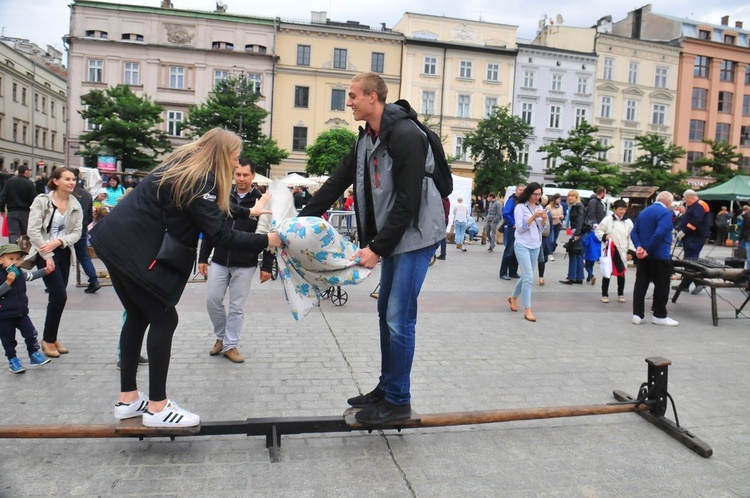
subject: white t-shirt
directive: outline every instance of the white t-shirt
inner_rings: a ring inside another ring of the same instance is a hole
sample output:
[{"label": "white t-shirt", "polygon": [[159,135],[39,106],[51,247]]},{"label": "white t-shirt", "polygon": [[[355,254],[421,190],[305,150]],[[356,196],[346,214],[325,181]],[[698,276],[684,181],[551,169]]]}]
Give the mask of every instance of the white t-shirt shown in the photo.
[{"label": "white t-shirt", "polygon": [[453,207],[454,221],[464,223],[468,221],[469,211],[468,206],[462,203],[460,203]]},{"label": "white t-shirt", "polygon": [[63,237],[66,233],[65,218],[58,210],[54,210],[53,218],[50,233],[50,240],[55,240]]}]

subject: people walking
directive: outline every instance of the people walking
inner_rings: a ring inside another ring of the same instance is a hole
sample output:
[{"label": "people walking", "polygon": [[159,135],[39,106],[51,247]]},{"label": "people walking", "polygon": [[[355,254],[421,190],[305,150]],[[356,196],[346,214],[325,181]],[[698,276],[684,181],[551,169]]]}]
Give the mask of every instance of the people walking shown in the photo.
[{"label": "people walking", "polygon": [[636,249],[630,237],[633,229],[633,221],[626,217],[627,205],[624,200],[618,199],[613,203],[614,213],[604,218],[597,226],[594,232],[604,247],[603,252],[609,260],[609,269],[605,272],[603,262],[602,269],[601,301],[605,303],[609,303],[609,288],[611,276],[615,276],[617,280],[617,290],[618,302],[624,303],[625,273],[627,269],[628,255],[634,253]]},{"label": "people walking", "polygon": [[571,238],[566,244],[566,249],[569,261],[567,277],[559,282],[567,285],[578,284],[583,284],[584,273],[583,260],[583,238],[589,230],[584,229],[585,225],[586,213],[577,190],[570,190],[567,195],[569,220],[569,225],[571,229]]},{"label": "people walking", "polygon": [[463,246],[469,214],[469,207],[463,203],[463,199],[460,195],[457,199],[457,205],[453,206],[452,211],[455,233],[456,248],[466,253],[466,250]]},{"label": "people walking", "polygon": [[496,198],[495,192],[489,192],[487,199],[488,205],[486,213],[486,223],[485,228],[489,246],[487,251],[492,253],[496,245],[497,233],[498,227],[503,218],[502,217],[502,205]]},{"label": "people walking", "polygon": [[515,191],[506,202],[502,213],[504,224],[504,240],[505,248],[503,254],[499,275],[501,279],[506,280],[513,278],[521,278],[518,274],[518,263],[514,251],[514,242],[516,222],[514,216],[516,201],[525,188],[525,184],[518,184]]},{"label": "people walking", "polygon": [[35,199],[38,194],[33,182],[29,179],[30,173],[28,166],[22,165],[17,168],[18,175],[8,179],[0,193],[0,212],[3,216],[7,216],[7,220],[9,236],[9,243],[15,244],[20,236],[28,234],[28,224],[30,208]]}]

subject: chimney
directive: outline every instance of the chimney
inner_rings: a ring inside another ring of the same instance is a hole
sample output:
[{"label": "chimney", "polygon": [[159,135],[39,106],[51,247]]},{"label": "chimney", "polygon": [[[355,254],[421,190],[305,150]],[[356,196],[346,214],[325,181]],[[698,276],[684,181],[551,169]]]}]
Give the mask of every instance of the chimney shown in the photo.
[{"label": "chimney", "polygon": [[633,14],[631,30],[631,39],[641,39],[641,32],[643,17],[643,8],[639,8],[634,11]]},{"label": "chimney", "polygon": [[172,9],[173,7],[173,5],[170,0],[162,0],[161,7],[161,8],[166,9]]},{"label": "chimney", "polygon": [[736,21],[735,24],[735,28],[740,29],[744,28],[743,27],[743,22],[741,21]]},{"label": "chimney", "polygon": [[726,26],[730,25],[729,24],[729,17],[730,16],[726,15],[721,18],[721,25]]}]

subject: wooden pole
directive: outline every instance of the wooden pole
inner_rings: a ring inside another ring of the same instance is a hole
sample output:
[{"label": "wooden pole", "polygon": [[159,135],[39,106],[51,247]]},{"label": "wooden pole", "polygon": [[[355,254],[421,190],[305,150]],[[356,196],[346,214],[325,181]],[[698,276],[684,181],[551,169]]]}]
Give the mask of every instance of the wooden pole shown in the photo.
[{"label": "wooden pole", "polygon": [[107,438],[118,437],[115,430],[116,424],[102,424],[100,425],[0,425],[0,438]]}]

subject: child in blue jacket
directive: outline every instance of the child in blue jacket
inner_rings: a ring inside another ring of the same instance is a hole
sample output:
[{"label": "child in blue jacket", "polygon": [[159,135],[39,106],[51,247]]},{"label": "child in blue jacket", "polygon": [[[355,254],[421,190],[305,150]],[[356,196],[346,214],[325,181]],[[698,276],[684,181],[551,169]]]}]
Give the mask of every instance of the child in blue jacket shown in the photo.
[{"label": "child in blue jacket", "polygon": [[584,257],[584,265],[587,275],[586,281],[595,286],[596,278],[594,275],[594,264],[599,261],[601,253],[601,243],[597,238],[593,230],[584,235],[583,239]]}]

